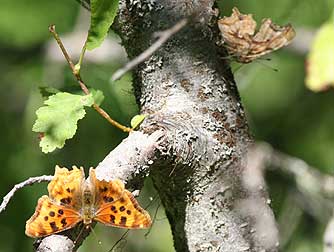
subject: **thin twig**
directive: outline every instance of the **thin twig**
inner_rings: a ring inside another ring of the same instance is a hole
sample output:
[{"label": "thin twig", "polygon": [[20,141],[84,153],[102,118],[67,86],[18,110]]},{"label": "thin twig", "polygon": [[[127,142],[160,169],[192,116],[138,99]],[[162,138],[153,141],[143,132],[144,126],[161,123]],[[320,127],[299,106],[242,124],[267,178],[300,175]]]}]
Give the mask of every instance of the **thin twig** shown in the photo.
[{"label": "thin twig", "polygon": [[130,231],[128,228],[128,230],[123,233],[123,235],[119,238],[120,239],[116,241],[116,242],[108,252],[112,252],[116,247],[122,240],[125,240],[125,238],[129,232]]},{"label": "thin twig", "polygon": [[156,51],[170,38],[176,33],[182,29],[187,23],[187,19],[183,19],[177,23],[172,27],[159,33],[159,39],[155,42],[147,49],[138,56],[129,62],[123,67],[117,70],[112,77],[111,81],[115,81],[119,79],[127,72],[132,69],[139,64],[144,61],[148,58]]},{"label": "thin twig", "polygon": [[4,197],[2,202],[0,206],[0,213],[5,210],[6,207],[9,202],[14,195],[16,191],[28,185],[31,185],[35,183],[48,182],[52,180],[53,176],[49,176],[43,175],[44,176],[34,177],[30,178],[20,183],[15,185],[9,193]]},{"label": "thin twig", "polygon": [[145,236],[144,234],[145,238],[147,238],[151,231],[154,223],[155,223],[159,209],[161,205],[161,203],[160,201],[157,207],[153,216],[153,220],[151,225],[149,229],[145,234]]},{"label": "thin twig", "polygon": [[[49,31],[51,32],[60,48],[63,54],[71,69],[73,74],[77,80],[83,92],[87,95],[90,93],[87,87],[81,78],[80,74],[80,70],[76,68],[65,48],[59,36],[56,31],[55,26],[56,25],[50,25],[49,27]],[[120,129],[125,132],[130,132],[133,130],[132,129],[123,125],[112,119],[106,111],[101,108],[98,104],[94,103],[92,106],[96,111],[110,123],[114,126]],[[82,59],[79,60],[82,61]]]}]

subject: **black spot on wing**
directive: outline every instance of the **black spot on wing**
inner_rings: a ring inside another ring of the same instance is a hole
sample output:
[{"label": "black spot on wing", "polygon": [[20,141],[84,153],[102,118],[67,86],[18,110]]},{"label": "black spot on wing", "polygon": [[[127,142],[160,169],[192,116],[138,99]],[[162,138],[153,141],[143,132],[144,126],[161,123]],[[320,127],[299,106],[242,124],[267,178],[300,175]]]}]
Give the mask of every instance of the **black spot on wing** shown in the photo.
[{"label": "black spot on wing", "polygon": [[122,212],[125,211],[126,208],[123,206],[122,206],[118,209]]},{"label": "black spot on wing", "polygon": [[44,220],[47,221],[48,221],[48,216],[44,216]]},{"label": "black spot on wing", "polygon": [[56,224],[55,222],[51,222],[49,223],[52,230],[54,232],[58,231],[59,229]]},{"label": "black spot on wing", "polygon": [[61,221],[62,227],[65,227],[67,225],[66,218],[63,218]]},{"label": "black spot on wing", "polygon": [[126,211],[128,215],[131,215],[131,210],[128,210]]},{"label": "black spot on wing", "polygon": [[50,217],[54,217],[55,216],[55,212],[54,211],[50,211],[49,214]]},{"label": "black spot on wing", "polygon": [[105,203],[113,202],[114,201],[113,197],[103,196],[103,199]]},{"label": "black spot on wing", "polygon": [[111,206],[110,210],[111,208],[111,212],[112,211],[115,213],[119,212],[117,211],[115,206]]},{"label": "black spot on wing", "polygon": [[125,225],[127,220],[128,219],[124,216],[122,216],[120,220],[120,224],[119,222],[120,225]]},{"label": "black spot on wing", "polygon": [[70,197],[66,197],[68,198],[63,198],[59,201],[61,201],[61,203],[66,204],[70,204],[72,200],[72,198]]},{"label": "black spot on wing", "polygon": [[110,215],[110,221],[111,223],[115,223],[115,216],[114,215]]}]

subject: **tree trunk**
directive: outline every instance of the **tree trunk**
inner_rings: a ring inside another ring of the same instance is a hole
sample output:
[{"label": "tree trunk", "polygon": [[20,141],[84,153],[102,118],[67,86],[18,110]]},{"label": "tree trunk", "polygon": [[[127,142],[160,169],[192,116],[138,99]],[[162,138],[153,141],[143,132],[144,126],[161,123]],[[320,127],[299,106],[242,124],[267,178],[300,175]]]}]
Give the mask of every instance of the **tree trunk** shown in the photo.
[{"label": "tree trunk", "polygon": [[256,229],[255,213],[251,205],[256,203],[259,211],[265,211],[272,223],[274,222],[271,211],[266,205],[265,193],[255,193],[257,197],[252,197],[255,202],[251,202],[251,192],[242,184],[242,174],[245,163],[245,152],[250,142],[247,124],[233,77],[227,64],[221,58],[215,43],[218,39],[213,8],[214,1],[205,0],[193,1],[182,1],[165,0],[149,1],[122,1],[117,26],[117,30],[130,57],[137,55],[152,44],[155,32],[169,28],[184,17],[190,18],[190,24],[173,38],[134,72],[134,86],[141,113],[151,115],[142,127],[142,131],[150,133],[158,129],[162,129],[166,138],[165,151],[156,162],[150,173],[160,196],[172,228],[176,251],[262,251],[277,251],[277,236],[273,237]]}]

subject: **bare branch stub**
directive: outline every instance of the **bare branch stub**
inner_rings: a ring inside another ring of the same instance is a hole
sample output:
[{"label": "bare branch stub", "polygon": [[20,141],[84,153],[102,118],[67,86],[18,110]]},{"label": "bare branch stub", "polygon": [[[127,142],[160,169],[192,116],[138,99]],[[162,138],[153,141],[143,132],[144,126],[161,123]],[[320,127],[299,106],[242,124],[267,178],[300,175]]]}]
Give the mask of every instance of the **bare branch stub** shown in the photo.
[{"label": "bare branch stub", "polygon": [[129,190],[129,182],[133,189],[140,189],[144,179],[148,174],[150,169],[154,164],[154,162],[157,158],[157,153],[160,153],[165,143],[165,131],[161,130],[157,131],[150,135],[137,131],[133,131],[125,140],[106,156],[102,162],[96,167],[96,174],[98,179],[103,179],[108,181],[117,178],[126,182],[128,182],[127,187]]},{"label": "bare branch stub", "polygon": [[159,37],[157,41],[155,42],[147,49],[138,56],[130,61],[125,66],[120,69],[117,70],[112,77],[112,81],[115,81],[119,79],[127,72],[131,70],[138,65],[147,59],[156,51],[170,38],[176,33],[186,26],[187,22],[186,18],[178,22],[172,27],[166,30],[157,33],[158,38]]}]

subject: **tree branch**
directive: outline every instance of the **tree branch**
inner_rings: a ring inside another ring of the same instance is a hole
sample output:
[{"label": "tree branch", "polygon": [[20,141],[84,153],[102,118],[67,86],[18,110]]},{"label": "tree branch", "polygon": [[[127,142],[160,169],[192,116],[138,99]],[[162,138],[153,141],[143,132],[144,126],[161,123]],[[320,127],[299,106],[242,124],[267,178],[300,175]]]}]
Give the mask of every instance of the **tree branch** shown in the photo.
[{"label": "tree branch", "polygon": [[274,149],[267,143],[257,144],[253,150],[255,154],[254,159],[264,168],[278,169],[294,179],[297,187],[298,191],[303,197],[299,203],[303,209],[320,220],[326,220],[331,216],[334,205],[333,201],[334,197],[334,176],[320,173],[319,170],[309,165],[304,161],[298,158],[289,156]]},{"label": "tree branch", "polygon": [[334,208],[333,210],[333,215],[332,217],[329,221],[327,225],[326,230],[324,234],[324,247],[323,252],[333,252],[334,250]]},{"label": "tree branch", "polygon": [[71,252],[75,249],[75,245],[72,240],[65,236],[61,235],[53,235],[43,238],[42,240],[35,242],[35,247],[36,251],[43,252],[53,252],[51,251],[58,252],[60,251],[65,252]]},{"label": "tree branch", "polygon": [[33,177],[32,177],[20,183],[15,185],[11,190],[12,191],[8,192],[6,196],[4,197],[2,202],[0,206],[0,213],[5,210],[6,207],[11,199],[18,190],[26,186],[31,185],[35,183],[48,182],[52,180],[53,176],[49,176],[43,175],[45,176]]},{"label": "tree branch", "polygon": [[275,169],[279,169],[288,174],[294,178],[300,191],[311,190],[322,195],[327,196],[334,197],[334,177],[329,175],[324,175],[320,173],[318,169],[309,165],[304,161],[296,157],[290,156],[274,149],[270,144],[262,142],[263,143],[257,143],[252,150],[250,158],[251,162],[256,164],[257,169],[262,170],[268,168]]},{"label": "tree branch", "polygon": [[[294,179],[298,193],[291,194],[287,196],[287,203],[289,207],[287,211],[283,211],[281,219],[288,223],[286,228],[281,225],[281,245],[284,246],[289,239],[294,229],[298,223],[298,219],[301,215],[303,209],[315,217],[319,220],[328,222],[326,230],[324,234],[324,252],[332,251],[334,242],[334,226],[333,215],[330,220],[330,216],[333,214],[334,206],[333,200],[334,198],[334,176],[319,173],[319,170],[309,165],[304,161],[298,158],[290,156],[276,150],[267,143],[258,143],[249,151],[248,160],[248,165],[251,169],[251,172],[245,174],[245,179],[248,183],[249,187],[253,188],[262,183],[263,176],[257,176],[267,169],[273,169],[281,171],[288,176]],[[297,200],[298,206],[292,207]]]},{"label": "tree branch", "polygon": [[[164,145],[164,130],[159,130],[150,135],[148,135],[134,130],[126,139],[104,158],[105,159],[96,166],[96,173],[97,179],[103,179],[108,181],[117,178],[125,182],[131,182],[130,186],[134,189],[141,188],[143,180],[149,173],[149,169],[153,164],[158,152],[163,153],[162,149]],[[126,188],[130,188],[128,184]]]},{"label": "tree branch", "polygon": [[[106,157],[96,168],[96,175],[98,179],[108,181],[115,178],[120,179],[127,183],[126,188],[139,189],[142,187],[143,180],[147,175],[150,167],[154,162],[157,157],[157,152],[160,152],[164,137],[163,131],[157,131],[150,135],[134,131],[120,144],[111,152]],[[60,251],[65,252],[70,252],[78,248],[89,234],[90,230],[88,229],[83,232],[78,239],[78,235],[82,230],[82,226],[80,225],[75,228],[56,235],[52,235],[35,241],[36,251],[41,252],[47,251],[52,252]],[[77,243],[73,243],[76,239]]]}]

